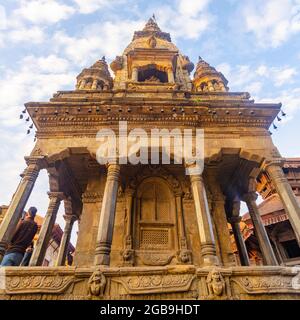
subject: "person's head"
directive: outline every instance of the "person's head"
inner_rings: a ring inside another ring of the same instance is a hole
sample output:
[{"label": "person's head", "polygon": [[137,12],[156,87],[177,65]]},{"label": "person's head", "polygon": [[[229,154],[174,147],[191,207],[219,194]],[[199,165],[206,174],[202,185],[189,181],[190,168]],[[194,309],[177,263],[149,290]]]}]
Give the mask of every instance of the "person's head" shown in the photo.
[{"label": "person's head", "polygon": [[35,207],[30,207],[27,213],[26,214],[26,218],[33,220],[34,220],[35,217],[37,212],[37,208]]}]

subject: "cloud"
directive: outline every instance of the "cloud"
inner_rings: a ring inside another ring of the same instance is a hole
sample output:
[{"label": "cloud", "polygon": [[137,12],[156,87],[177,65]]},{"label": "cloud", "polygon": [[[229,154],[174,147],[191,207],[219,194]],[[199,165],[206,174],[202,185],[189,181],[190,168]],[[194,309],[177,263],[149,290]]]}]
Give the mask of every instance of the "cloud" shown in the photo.
[{"label": "cloud", "polygon": [[89,64],[93,63],[103,55],[111,59],[120,54],[130,42],[134,31],[140,29],[143,25],[145,21],[137,21],[124,20],[117,23],[109,21],[103,23],[91,24],[84,30],[80,36],[72,37],[61,31],[56,33],[53,38],[53,43],[55,43],[57,52],[63,51],[68,58],[81,66],[86,66]]},{"label": "cloud", "polygon": [[18,29],[16,29],[6,33],[6,35],[4,35],[4,39],[13,43],[25,42],[29,42],[34,44],[38,44],[42,43],[45,39],[46,36],[42,28],[35,26],[31,27],[22,27]]},{"label": "cloud", "polygon": [[217,66],[217,70],[221,71],[229,81],[229,85],[232,90],[249,90],[249,92],[258,93],[262,88],[263,83],[270,83],[276,87],[280,87],[284,85],[294,83],[294,78],[298,73],[297,69],[289,66],[271,67],[262,64],[257,67],[249,65],[238,65],[233,67],[226,63],[222,63]]},{"label": "cloud", "polygon": [[197,0],[177,0],[174,6],[160,6],[156,12],[159,24],[164,30],[168,30],[172,35],[175,38],[198,39],[201,34],[203,34],[216,18],[208,11],[208,6],[211,0],[205,0],[201,1]]},{"label": "cloud", "polygon": [[7,28],[7,24],[6,11],[4,7],[5,6],[0,5],[0,30],[3,30]]},{"label": "cloud", "polygon": [[48,55],[50,56],[42,57],[36,57],[32,55],[24,57],[22,61],[23,66],[23,70],[28,70],[29,72],[33,72],[33,71],[41,73],[52,73],[56,74],[65,72],[68,70],[69,66],[70,65],[68,60],[59,57],[53,54]]},{"label": "cloud", "polygon": [[263,47],[277,47],[289,39],[294,34],[300,32],[300,4],[299,0],[268,0],[264,1],[254,0],[247,0],[239,7],[237,17],[242,27],[243,31],[251,33],[255,36],[259,45]]},{"label": "cloud", "polygon": [[20,7],[15,10],[13,14],[16,18],[20,18],[28,21],[35,24],[49,24],[56,23],[61,20],[69,18],[75,11],[74,7],[69,6],[54,0],[29,0],[31,1],[25,0],[27,1],[21,1]]},{"label": "cloud", "polygon": [[[44,99],[48,100],[52,95],[55,92],[64,88],[74,88],[76,74],[68,69],[68,63],[66,60],[53,55],[50,55],[46,57],[41,57],[27,56],[22,59],[18,65],[19,69],[6,71],[0,80],[0,94],[1,98],[0,103],[0,109],[4,111],[0,113],[0,124],[8,127],[13,127],[19,123],[19,112],[23,109],[22,105],[27,101],[38,101]],[[51,71],[50,63],[56,63]]]},{"label": "cloud", "polygon": [[120,2],[115,0],[114,1],[108,0],[74,0],[74,1],[77,6],[80,13],[84,14],[88,14],[92,13],[109,5],[110,4],[116,5],[116,2]]},{"label": "cloud", "polygon": [[296,113],[300,111],[300,107],[299,103],[300,99],[300,87],[296,88],[282,91],[273,98],[268,98],[260,99],[260,101],[265,102],[281,102],[283,105],[283,109],[287,114],[287,120],[290,120]]}]

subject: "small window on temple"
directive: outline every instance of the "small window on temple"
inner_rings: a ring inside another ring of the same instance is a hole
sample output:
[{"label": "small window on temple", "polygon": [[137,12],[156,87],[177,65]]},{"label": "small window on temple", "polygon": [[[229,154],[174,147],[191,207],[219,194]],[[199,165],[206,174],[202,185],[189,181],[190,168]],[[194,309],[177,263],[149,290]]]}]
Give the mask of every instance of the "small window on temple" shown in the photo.
[{"label": "small window on temple", "polygon": [[167,83],[168,81],[168,77],[166,72],[155,69],[157,68],[151,67],[150,68],[139,70],[138,75],[138,81],[141,82],[156,82]]},{"label": "small window on temple", "polygon": [[288,258],[293,258],[300,257],[300,248],[296,240],[291,240],[287,241],[281,242],[282,245]]}]

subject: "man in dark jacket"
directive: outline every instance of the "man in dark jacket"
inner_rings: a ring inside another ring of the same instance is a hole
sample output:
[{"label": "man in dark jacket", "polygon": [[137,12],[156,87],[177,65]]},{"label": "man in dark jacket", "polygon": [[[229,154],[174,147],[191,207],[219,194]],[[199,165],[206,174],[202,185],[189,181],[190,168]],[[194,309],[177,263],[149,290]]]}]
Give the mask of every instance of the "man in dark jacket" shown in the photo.
[{"label": "man in dark jacket", "polygon": [[2,261],[1,266],[19,266],[23,258],[24,254],[26,250],[30,245],[38,229],[37,223],[34,220],[36,215],[37,209],[34,207],[30,207],[23,220],[21,219],[17,226],[16,230],[8,247]]}]

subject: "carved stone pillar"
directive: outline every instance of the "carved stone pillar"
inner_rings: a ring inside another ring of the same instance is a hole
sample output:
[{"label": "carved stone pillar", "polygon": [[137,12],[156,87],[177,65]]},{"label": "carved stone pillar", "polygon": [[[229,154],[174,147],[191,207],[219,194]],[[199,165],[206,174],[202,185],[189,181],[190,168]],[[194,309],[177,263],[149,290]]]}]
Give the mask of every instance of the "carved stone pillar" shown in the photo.
[{"label": "carved stone pillar", "polygon": [[211,218],[209,210],[205,188],[202,176],[200,175],[190,175],[191,187],[193,195],[196,214],[198,225],[199,233],[201,248],[201,255],[203,259],[203,265],[219,265],[218,259],[216,255],[216,250]]},{"label": "carved stone pillar", "polygon": [[208,90],[211,91],[215,91],[213,84],[211,81],[208,81]]},{"label": "carved stone pillar", "polygon": [[0,231],[0,261],[1,261],[6,249],[7,243],[9,243],[15,231],[17,225],[21,217],[27,202],[34,186],[36,180],[40,171],[43,158],[39,157],[31,157],[26,160],[28,165],[23,174],[22,179],[12,199],[8,209],[3,220],[1,224]]},{"label": "carved stone pillar", "polygon": [[182,198],[182,194],[183,193],[179,192],[176,195],[176,205],[177,217],[178,225],[179,243],[179,247],[180,249],[179,254],[179,258],[181,262],[186,263],[191,263],[191,252],[192,251],[188,250],[187,243],[185,227],[183,212]]},{"label": "carved stone pillar", "polygon": [[64,215],[65,222],[65,226],[58,253],[57,261],[56,262],[56,266],[64,266],[68,251],[73,225],[77,218],[76,216],[72,215]]},{"label": "carved stone pillar", "polygon": [[62,192],[50,192],[48,193],[50,201],[47,212],[40,230],[38,239],[31,258],[29,265],[32,266],[41,266],[43,262],[45,255],[47,249],[51,238],[52,232],[55,222],[60,203],[64,196]]},{"label": "carved stone pillar", "polygon": [[84,79],[82,80],[81,80],[80,84],[79,89],[85,89],[86,84],[86,80]]},{"label": "carved stone pillar", "polygon": [[268,236],[258,209],[256,203],[257,196],[255,192],[249,192],[243,196],[243,200],[246,202],[252,221],[254,227],[254,231],[258,241],[263,257],[265,264],[270,265],[278,265],[275,255]]},{"label": "carved stone pillar", "polygon": [[138,68],[137,67],[133,67],[132,70],[132,81],[137,82],[138,80]]},{"label": "carved stone pillar", "polygon": [[283,172],[279,161],[275,162],[270,162],[266,164],[265,169],[269,175],[276,189],[278,194],[280,197],[284,207],[286,213],[287,213],[288,217],[296,236],[297,240],[300,246],[300,205],[288,181]]},{"label": "carved stone pillar", "polygon": [[229,222],[231,223],[232,229],[239,255],[241,265],[244,266],[248,266],[250,265],[249,258],[247,250],[240,227],[241,216],[233,216],[229,218]]},{"label": "carved stone pillar", "polygon": [[111,247],[114,225],[116,204],[117,200],[118,183],[120,168],[120,166],[116,164],[109,164],[107,171],[107,178],[103,198],[100,217],[97,239],[95,255],[95,265],[109,265],[110,259],[110,255]]},{"label": "carved stone pillar", "polygon": [[230,237],[230,233],[227,224],[227,219],[225,209],[225,198],[223,194],[219,183],[216,176],[217,168],[213,168],[207,171],[207,177],[211,192],[212,196],[212,210],[211,210],[214,223],[216,231],[216,236],[219,241],[220,253],[222,259],[223,265],[235,265],[235,258],[231,246]]},{"label": "carved stone pillar", "polygon": [[170,68],[168,70],[168,82],[170,83],[174,83],[175,82],[173,70],[174,69]]},{"label": "carved stone pillar", "polygon": [[132,266],[133,264],[132,233],[132,218],[133,202],[133,198],[134,190],[130,188],[125,191],[126,199],[126,225],[125,244],[123,254],[124,265],[128,265]]},{"label": "carved stone pillar", "polygon": [[98,81],[97,79],[94,79],[92,85],[91,89],[94,90],[96,90],[97,89]]}]

